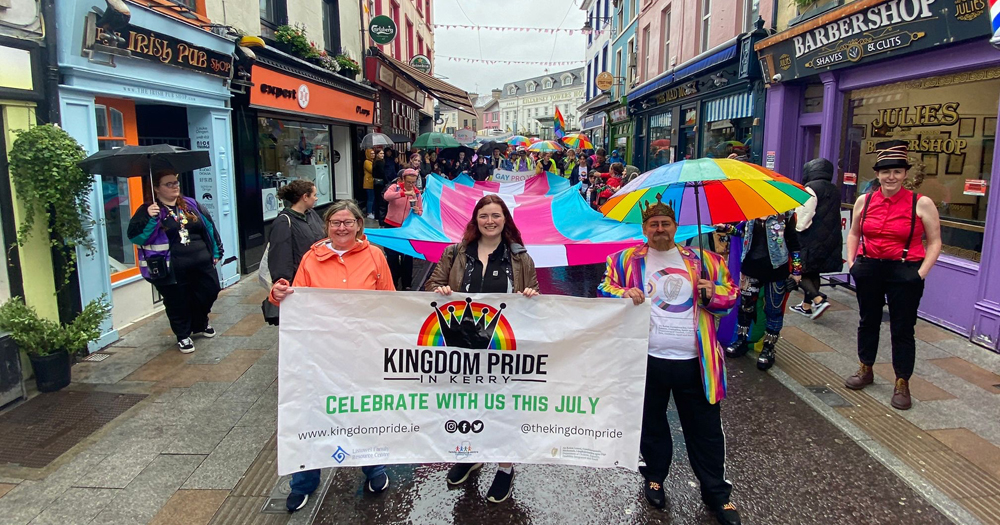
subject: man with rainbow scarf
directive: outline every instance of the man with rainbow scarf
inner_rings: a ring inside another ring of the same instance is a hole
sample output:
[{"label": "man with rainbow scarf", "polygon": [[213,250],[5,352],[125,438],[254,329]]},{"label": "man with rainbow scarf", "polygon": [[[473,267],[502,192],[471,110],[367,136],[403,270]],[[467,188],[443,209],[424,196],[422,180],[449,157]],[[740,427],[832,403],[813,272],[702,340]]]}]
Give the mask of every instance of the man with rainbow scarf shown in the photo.
[{"label": "man with rainbow scarf", "polygon": [[648,297],[652,300],[647,368],[640,449],[646,465],[639,469],[645,479],[644,493],[648,503],[662,509],[666,503],[662,485],[668,473],[672,458],[673,446],[667,415],[668,401],[673,394],[684,435],[691,466],[700,483],[702,499],[723,525],[741,524],[738,512],[730,500],[733,485],[725,479],[725,437],[722,429],[720,403],[727,393],[723,351],[716,337],[715,318],[727,315],[737,302],[738,289],[722,257],[706,251],[702,261],[693,250],[676,245],[673,240],[677,228],[675,212],[657,196],[657,203],[645,206],[642,215],[646,244],[630,248],[609,256],[604,280],[598,287],[599,296],[629,298],[638,306]]}]

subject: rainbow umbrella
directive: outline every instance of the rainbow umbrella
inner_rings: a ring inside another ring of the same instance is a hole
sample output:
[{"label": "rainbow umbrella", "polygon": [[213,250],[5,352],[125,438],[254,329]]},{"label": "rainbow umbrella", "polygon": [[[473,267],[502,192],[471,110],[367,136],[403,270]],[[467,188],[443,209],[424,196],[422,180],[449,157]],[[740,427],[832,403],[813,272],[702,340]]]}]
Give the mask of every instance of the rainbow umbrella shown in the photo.
[{"label": "rainbow umbrella", "polygon": [[532,144],[528,147],[528,151],[539,152],[559,152],[564,150],[565,148],[555,141],[548,140],[546,141],[540,141]]},{"label": "rainbow umbrella", "polygon": [[[641,175],[617,191],[601,208],[605,216],[624,222],[642,223],[642,206],[656,202],[658,195],[674,209],[678,224],[720,224],[746,221],[786,212],[804,204],[810,196],[801,185],[777,173],[757,165],[736,160],[703,158],[681,161],[661,166]],[[699,235],[699,249],[704,256]]]},{"label": "rainbow umbrella", "polygon": [[583,134],[569,134],[561,139],[564,144],[573,149],[594,149],[593,143]]},{"label": "rainbow umbrella", "polygon": [[515,135],[507,139],[506,143],[513,146],[518,147],[528,147],[531,143],[527,137],[519,135]]}]

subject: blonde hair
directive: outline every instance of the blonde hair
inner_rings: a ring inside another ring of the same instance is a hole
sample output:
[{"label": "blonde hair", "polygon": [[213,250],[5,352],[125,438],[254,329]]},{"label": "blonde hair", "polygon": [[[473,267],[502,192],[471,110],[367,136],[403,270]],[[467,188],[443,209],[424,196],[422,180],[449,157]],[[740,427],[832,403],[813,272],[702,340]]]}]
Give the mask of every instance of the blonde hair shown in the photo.
[{"label": "blonde hair", "polygon": [[335,213],[346,210],[351,212],[357,221],[359,228],[356,238],[361,239],[364,229],[364,217],[358,204],[353,200],[338,200],[328,207],[324,214],[323,219],[328,229],[328,224],[331,218]]}]

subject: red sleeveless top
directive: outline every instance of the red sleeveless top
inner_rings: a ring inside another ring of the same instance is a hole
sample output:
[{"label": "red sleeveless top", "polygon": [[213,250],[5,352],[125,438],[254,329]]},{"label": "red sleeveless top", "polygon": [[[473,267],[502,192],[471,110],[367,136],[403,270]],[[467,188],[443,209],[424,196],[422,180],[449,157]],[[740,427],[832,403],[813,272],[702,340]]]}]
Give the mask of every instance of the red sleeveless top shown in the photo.
[{"label": "red sleeveless top", "polygon": [[[925,251],[923,243],[924,228],[921,220],[916,214],[914,199],[919,199],[920,195],[915,195],[912,191],[902,188],[892,197],[887,199],[880,190],[873,192],[866,197],[867,209],[862,208],[862,233],[857,255],[878,259],[902,260],[904,246],[910,238],[909,250],[906,256],[906,261],[916,261],[925,258]],[[913,234],[910,240],[911,222]]]}]

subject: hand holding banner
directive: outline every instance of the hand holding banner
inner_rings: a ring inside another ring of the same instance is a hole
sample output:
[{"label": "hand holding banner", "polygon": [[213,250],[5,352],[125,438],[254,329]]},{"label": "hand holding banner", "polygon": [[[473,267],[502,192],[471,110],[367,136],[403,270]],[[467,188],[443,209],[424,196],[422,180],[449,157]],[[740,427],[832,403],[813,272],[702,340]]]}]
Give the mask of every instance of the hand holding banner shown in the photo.
[{"label": "hand holding banner", "polygon": [[278,474],[325,467],[438,462],[510,462],[637,468],[649,325],[649,301],[637,306],[626,300],[545,296],[528,299],[516,294],[440,295],[430,293],[354,291],[300,288],[282,303],[283,315],[279,338]]}]

